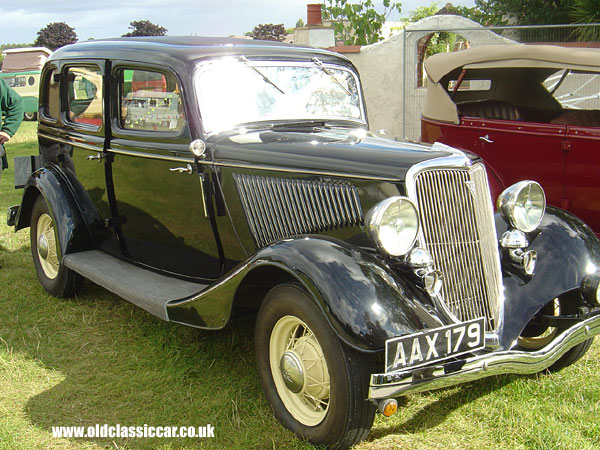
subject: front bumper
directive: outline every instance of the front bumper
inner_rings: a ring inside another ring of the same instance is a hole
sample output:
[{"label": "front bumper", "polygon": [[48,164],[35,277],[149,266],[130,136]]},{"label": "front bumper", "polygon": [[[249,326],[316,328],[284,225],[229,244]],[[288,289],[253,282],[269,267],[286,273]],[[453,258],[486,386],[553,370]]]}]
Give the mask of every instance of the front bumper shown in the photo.
[{"label": "front bumper", "polygon": [[369,394],[370,399],[381,399],[398,397],[411,393],[426,391],[455,385],[476,380],[493,375],[508,374],[532,374],[545,370],[562,357],[565,353],[576,345],[600,333],[600,314],[576,324],[564,331],[545,347],[535,352],[515,350],[499,351],[434,365],[413,370],[371,375]]}]

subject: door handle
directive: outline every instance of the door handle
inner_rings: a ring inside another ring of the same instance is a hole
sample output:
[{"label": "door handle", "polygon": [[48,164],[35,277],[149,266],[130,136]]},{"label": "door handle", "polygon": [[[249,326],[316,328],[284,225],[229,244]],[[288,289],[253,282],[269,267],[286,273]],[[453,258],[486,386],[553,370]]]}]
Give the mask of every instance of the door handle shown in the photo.
[{"label": "door handle", "polygon": [[172,172],[175,172],[192,174],[194,171],[191,165],[187,163],[186,167],[182,167],[172,168],[168,169]]},{"label": "door handle", "polygon": [[90,155],[86,157],[86,160],[92,161],[95,160],[100,161],[103,159],[103,155],[102,153],[98,153],[94,155]]},{"label": "door handle", "polygon": [[480,136],[479,139],[487,143],[494,143],[494,141],[490,139],[488,134],[484,135],[486,136]]}]

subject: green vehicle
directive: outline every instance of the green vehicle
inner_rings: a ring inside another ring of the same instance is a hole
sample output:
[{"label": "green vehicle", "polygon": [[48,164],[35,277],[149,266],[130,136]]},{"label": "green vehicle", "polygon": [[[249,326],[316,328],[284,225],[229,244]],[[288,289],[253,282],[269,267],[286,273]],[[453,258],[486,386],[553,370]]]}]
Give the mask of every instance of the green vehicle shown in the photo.
[{"label": "green vehicle", "polygon": [[25,111],[24,116],[26,120],[36,120],[38,109],[38,95],[41,70],[47,58],[52,52],[48,49],[44,47],[31,47],[27,48],[22,48],[8,49],[3,51],[4,59],[2,66],[1,78],[22,97],[24,103]]}]

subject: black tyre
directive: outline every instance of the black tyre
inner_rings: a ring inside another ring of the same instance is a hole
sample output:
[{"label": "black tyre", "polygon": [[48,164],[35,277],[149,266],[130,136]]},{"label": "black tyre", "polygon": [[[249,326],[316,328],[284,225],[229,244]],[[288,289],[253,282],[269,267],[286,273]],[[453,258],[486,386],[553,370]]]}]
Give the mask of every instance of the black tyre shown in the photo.
[{"label": "black tyre", "polygon": [[376,408],[374,403],[367,401],[370,358],[348,347],[337,338],[319,309],[302,289],[295,285],[279,285],[268,293],[258,313],[255,335],[255,341],[258,369],[263,389],[276,417],[283,425],[310,442],[338,449],[344,449],[360,441],[366,437],[372,425]]},{"label": "black tyre", "polygon": [[562,369],[569,366],[577,361],[582,358],[589,349],[593,342],[593,337],[577,345],[565,353],[563,356],[547,369],[550,372],[554,372]]},{"label": "black tyre", "polygon": [[37,113],[33,112],[25,112],[24,115],[24,120],[29,121],[33,121],[37,120]]},{"label": "black tyre", "polygon": [[[534,351],[538,350],[549,344],[560,334],[561,330],[553,327],[540,327],[532,323],[525,328],[524,335],[519,337],[518,343],[521,348]],[[543,372],[555,372],[569,366],[583,357],[590,347],[593,341],[593,337],[575,346],[569,350],[559,359]],[[541,313],[548,315],[574,314],[576,312],[572,306],[573,302],[567,297],[556,298],[542,309]]]},{"label": "black tyre", "polygon": [[30,238],[33,261],[39,282],[46,291],[57,297],[69,297],[74,295],[82,285],[82,277],[62,265],[59,241],[54,219],[49,211],[44,198],[40,195],[36,199],[32,209],[30,228]]}]

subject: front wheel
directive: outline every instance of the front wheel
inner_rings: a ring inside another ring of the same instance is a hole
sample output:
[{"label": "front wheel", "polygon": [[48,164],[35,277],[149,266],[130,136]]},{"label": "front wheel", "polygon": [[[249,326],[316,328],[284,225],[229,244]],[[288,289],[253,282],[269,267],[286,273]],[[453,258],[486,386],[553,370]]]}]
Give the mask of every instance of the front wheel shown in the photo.
[{"label": "front wheel", "polygon": [[[518,339],[518,344],[522,349],[534,351],[539,350],[552,342],[557,336],[562,331],[554,327],[540,326],[534,319],[525,329],[522,334]],[[593,342],[593,338],[584,341],[570,349],[560,358],[553,364],[543,372],[555,372],[571,365],[583,357],[590,347]],[[577,313],[576,308],[572,307],[577,303],[565,296],[553,300],[540,310],[540,314],[551,316],[557,316]]]},{"label": "front wheel", "polygon": [[340,449],[349,447],[366,437],[374,419],[375,405],[367,400],[368,380],[370,371],[369,358],[343,344],[334,333],[320,310],[304,291],[296,285],[279,285],[269,292],[262,304],[257,318],[255,341],[258,369],[264,391],[277,419],[285,426],[297,434],[315,444],[325,445]]},{"label": "front wheel", "polygon": [[82,285],[82,277],[64,266],[60,259],[60,249],[58,235],[55,222],[47,206],[43,196],[39,195],[35,201],[32,210],[30,226],[30,238],[31,248],[34,265],[39,282],[46,291],[56,297],[72,297]]}]

